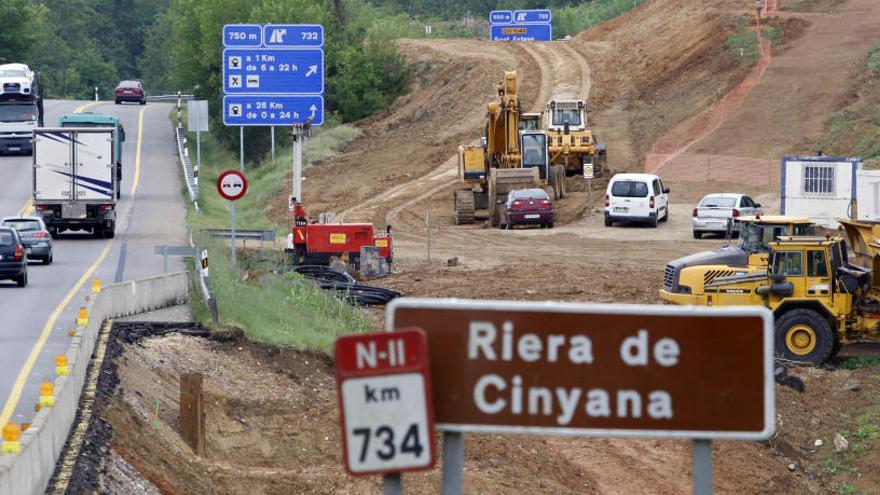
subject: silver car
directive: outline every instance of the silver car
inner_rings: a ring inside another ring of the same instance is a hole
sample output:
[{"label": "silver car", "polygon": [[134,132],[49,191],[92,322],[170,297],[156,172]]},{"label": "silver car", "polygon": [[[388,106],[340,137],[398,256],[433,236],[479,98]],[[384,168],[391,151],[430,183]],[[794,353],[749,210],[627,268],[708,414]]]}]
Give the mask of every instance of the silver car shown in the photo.
[{"label": "silver car", "polygon": [[693,237],[700,240],[705,233],[713,233],[725,235],[730,223],[733,235],[737,233],[740,227],[739,223],[734,220],[741,216],[748,216],[763,212],[759,203],[755,203],[753,199],[747,195],[736,193],[720,193],[718,194],[710,194],[704,197],[693,211]]},{"label": "silver car", "polygon": [[51,264],[53,261],[53,256],[52,239],[41,217],[31,216],[16,216],[12,217],[6,217],[0,220],[0,225],[15,228],[21,239],[22,243],[26,250],[27,258],[32,259],[39,259],[45,264]]}]

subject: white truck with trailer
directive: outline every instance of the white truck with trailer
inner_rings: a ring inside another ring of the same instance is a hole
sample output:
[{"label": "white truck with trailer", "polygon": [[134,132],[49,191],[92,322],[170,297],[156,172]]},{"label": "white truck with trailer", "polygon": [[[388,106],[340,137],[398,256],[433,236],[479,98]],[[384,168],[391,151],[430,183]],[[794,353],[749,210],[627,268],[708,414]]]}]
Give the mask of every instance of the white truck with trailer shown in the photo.
[{"label": "white truck with trailer", "polygon": [[2,64],[0,68],[0,153],[19,153],[28,154],[32,152],[32,134],[34,129],[43,125],[43,100],[41,80],[39,73],[32,72],[25,64]]},{"label": "white truck with trailer", "polygon": [[98,237],[111,238],[115,236],[117,195],[120,184],[116,171],[115,144],[115,130],[111,128],[91,128],[65,127],[61,128],[38,128],[33,131],[34,150],[33,157],[33,203],[36,214],[41,215],[53,239],[62,230],[87,231]]}]

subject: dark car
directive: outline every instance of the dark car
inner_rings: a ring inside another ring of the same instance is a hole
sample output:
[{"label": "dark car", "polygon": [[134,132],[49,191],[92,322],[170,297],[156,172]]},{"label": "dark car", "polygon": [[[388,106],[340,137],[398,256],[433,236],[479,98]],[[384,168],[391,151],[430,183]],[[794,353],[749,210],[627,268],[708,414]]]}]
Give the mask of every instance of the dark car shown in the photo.
[{"label": "dark car", "polygon": [[146,93],[139,81],[127,80],[119,83],[115,89],[115,103],[119,104],[126,101],[131,102],[136,102],[142,105],[146,104]]},{"label": "dark car", "polygon": [[16,282],[19,287],[25,287],[28,281],[27,274],[27,261],[25,249],[15,228],[0,226],[0,280],[12,280]]},{"label": "dark car", "polygon": [[53,261],[53,252],[51,236],[41,217],[29,216],[4,217],[0,223],[3,227],[11,227],[16,229],[25,248],[27,257],[31,259],[39,259],[45,264],[51,264]]},{"label": "dark car", "polygon": [[539,225],[543,228],[554,228],[554,210],[549,195],[542,188],[513,190],[509,193],[507,199],[499,204],[499,218],[498,223],[500,229],[511,229],[516,225]]}]

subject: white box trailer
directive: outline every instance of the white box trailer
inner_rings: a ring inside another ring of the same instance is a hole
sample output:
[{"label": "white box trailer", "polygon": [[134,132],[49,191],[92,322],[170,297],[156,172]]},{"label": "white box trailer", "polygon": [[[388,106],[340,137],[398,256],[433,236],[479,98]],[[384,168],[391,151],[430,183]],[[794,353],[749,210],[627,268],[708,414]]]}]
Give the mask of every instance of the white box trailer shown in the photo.
[{"label": "white box trailer", "polygon": [[809,217],[818,225],[833,229],[838,227],[837,218],[849,218],[851,205],[856,200],[857,188],[857,175],[863,166],[861,158],[852,157],[848,158],[819,156],[786,156],[782,158],[781,173],[781,214],[788,215]]},{"label": "white box trailer", "polygon": [[115,233],[117,191],[120,186],[117,178],[114,154],[114,128],[66,128],[39,128],[34,130],[33,179],[33,202],[36,213],[42,216],[52,236],[63,230],[85,230],[107,238],[113,237]]}]

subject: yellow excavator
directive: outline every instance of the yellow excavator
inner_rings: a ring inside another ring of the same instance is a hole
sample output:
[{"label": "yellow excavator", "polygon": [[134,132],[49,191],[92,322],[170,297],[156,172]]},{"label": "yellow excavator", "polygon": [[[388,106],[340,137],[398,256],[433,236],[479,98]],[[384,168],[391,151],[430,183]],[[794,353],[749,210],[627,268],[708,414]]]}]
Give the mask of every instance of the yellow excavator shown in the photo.
[{"label": "yellow excavator", "polygon": [[479,146],[460,146],[458,155],[459,177],[464,186],[454,192],[454,208],[453,219],[456,224],[473,223],[478,217],[478,210],[483,210],[492,225],[497,223],[496,211],[499,200],[503,200],[509,192],[516,189],[537,188],[547,185],[552,188],[554,200],[564,196],[564,167],[550,165],[548,151],[547,134],[532,124],[533,119],[523,120],[518,92],[516,71],[505,71],[504,81],[496,85],[499,100],[487,104],[487,120],[485,134]]}]

